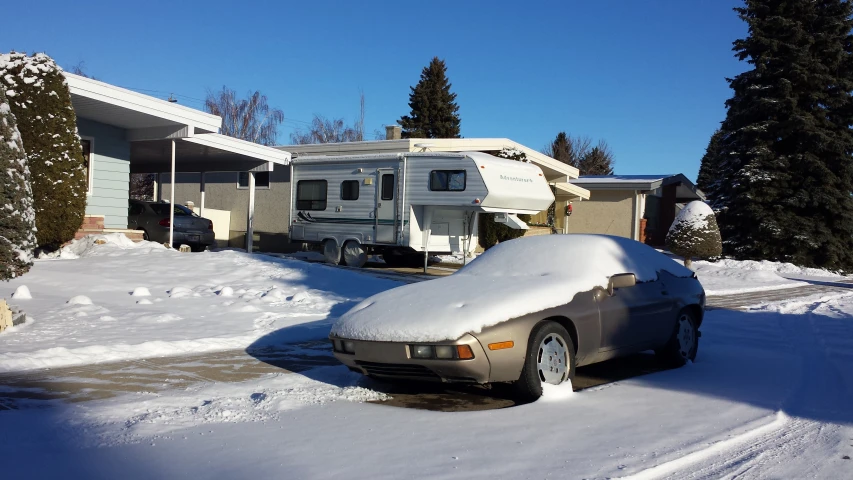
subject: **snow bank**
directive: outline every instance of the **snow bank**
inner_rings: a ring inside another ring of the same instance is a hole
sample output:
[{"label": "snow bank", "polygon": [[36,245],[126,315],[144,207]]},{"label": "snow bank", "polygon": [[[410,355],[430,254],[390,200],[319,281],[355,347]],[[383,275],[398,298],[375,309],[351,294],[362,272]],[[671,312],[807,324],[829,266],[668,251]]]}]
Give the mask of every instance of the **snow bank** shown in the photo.
[{"label": "snow bank", "polygon": [[413,341],[418,342],[451,340],[513,318],[566,303],[578,293],[590,290],[597,286],[606,287],[612,275],[629,272],[635,274],[638,281],[656,280],[659,271],[666,271],[676,276],[689,277],[694,273],[646,245],[625,238],[599,235],[549,235],[522,238],[502,243],[492,248],[455,274],[435,280],[403,286],[368,298],[342,316],[332,329],[332,333],[348,338],[378,341]]},{"label": "snow bank", "polygon": [[141,254],[146,254],[158,250],[167,251],[166,247],[158,243],[145,241],[141,242],[134,242],[122,233],[111,233],[103,235],[90,235],[73,241],[56,252],[43,256],[43,258],[50,258],[73,259],[95,256],[111,256],[120,255],[127,250],[131,250]]},{"label": "snow bank", "polygon": [[26,285],[19,285],[11,296],[13,299],[20,300],[24,299],[28,300],[33,298],[29,289]]}]

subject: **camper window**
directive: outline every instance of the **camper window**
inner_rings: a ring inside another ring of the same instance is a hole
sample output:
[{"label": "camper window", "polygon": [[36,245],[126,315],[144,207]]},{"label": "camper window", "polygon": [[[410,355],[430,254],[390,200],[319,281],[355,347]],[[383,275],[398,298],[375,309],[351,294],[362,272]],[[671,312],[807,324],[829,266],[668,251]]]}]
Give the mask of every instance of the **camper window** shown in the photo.
[{"label": "camper window", "polygon": [[429,189],[432,191],[464,191],[466,186],[466,170],[433,170],[430,174],[430,180]]},{"label": "camper window", "polygon": [[297,199],[296,206],[297,210],[325,210],[327,201],[327,180],[301,180],[297,182]]},{"label": "camper window", "polygon": [[395,180],[395,176],[392,174],[386,174],[382,176],[381,191],[381,200],[392,200],[394,196]]},{"label": "camper window", "polygon": [[359,196],[359,181],[355,180],[349,180],[341,182],[341,200],[358,200]]}]

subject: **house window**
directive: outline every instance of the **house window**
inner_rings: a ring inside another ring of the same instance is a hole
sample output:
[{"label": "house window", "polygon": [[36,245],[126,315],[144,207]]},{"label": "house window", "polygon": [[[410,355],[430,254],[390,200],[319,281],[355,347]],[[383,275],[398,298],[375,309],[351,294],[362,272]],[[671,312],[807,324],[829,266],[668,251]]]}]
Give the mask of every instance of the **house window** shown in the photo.
[{"label": "house window", "polygon": [[[255,172],[255,189],[270,189],[270,172]],[[238,189],[247,189],[249,185],[249,176],[248,172],[240,172],[238,179]]]},{"label": "house window", "polygon": [[355,180],[349,180],[341,182],[341,200],[358,200],[359,196],[359,181]]},{"label": "house window", "polygon": [[297,210],[325,210],[327,201],[327,180],[302,180],[297,182],[297,193],[296,206]]},{"label": "house window", "polygon": [[430,178],[429,189],[432,191],[464,191],[466,187],[466,170],[435,170],[430,172]]},{"label": "house window", "polygon": [[93,176],[93,148],[92,150],[93,142],[93,138],[81,138],[80,142],[81,144],[87,181],[87,194],[93,194],[93,185],[94,181]]},{"label": "house window", "polygon": [[395,176],[392,174],[386,174],[382,175],[381,186],[381,200],[391,200],[394,198],[395,180]]}]

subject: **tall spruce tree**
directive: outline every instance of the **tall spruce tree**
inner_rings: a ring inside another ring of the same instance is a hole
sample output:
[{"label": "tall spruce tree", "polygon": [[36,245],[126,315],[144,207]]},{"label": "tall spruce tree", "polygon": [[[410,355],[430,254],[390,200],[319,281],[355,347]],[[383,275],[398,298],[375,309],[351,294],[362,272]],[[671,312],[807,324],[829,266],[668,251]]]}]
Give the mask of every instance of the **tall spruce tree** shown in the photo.
[{"label": "tall spruce tree", "polygon": [[451,86],[446,75],[446,66],[444,61],[435,56],[428,66],[423,69],[419,83],[410,90],[409,105],[411,112],[409,116],[403,116],[398,122],[402,127],[402,138],[460,138],[460,118],[458,114],[459,108],[455,101],[457,94],[450,92]]},{"label": "tall spruce tree", "polygon": [[25,274],[32,265],[32,252],[36,246],[35,233],[35,216],[26,155],[15,118],[7,101],[4,89],[0,87],[0,172],[6,172],[0,176],[0,280],[6,280]]},{"label": "tall spruce tree", "polygon": [[717,189],[722,178],[720,168],[720,163],[721,159],[720,152],[720,143],[722,136],[722,131],[717,129],[711,137],[705,153],[702,158],[696,184],[700,190],[704,192],[709,199],[715,197]]},{"label": "tall spruce tree", "polygon": [[28,159],[35,209],[37,232],[36,236],[39,246],[56,247],[72,239],[82,223],[86,205],[87,172],[77,131],[76,118],[71,102],[70,92],[61,70],[51,58],[44,54],[27,55],[14,53],[0,55],[0,87],[4,88],[12,111],[16,118]]},{"label": "tall spruce tree", "polygon": [[712,204],[716,210],[726,253],[739,258],[775,260],[834,269],[853,270],[853,134],[850,127],[853,123],[853,39],[851,35],[853,9],[849,0],[746,0],[745,7],[734,9],[749,26],[749,37],[733,42],[737,58],[748,61],[754,68],[729,80],[734,96],[726,102],[727,116],[721,127],[719,174],[725,179],[713,193]]}]

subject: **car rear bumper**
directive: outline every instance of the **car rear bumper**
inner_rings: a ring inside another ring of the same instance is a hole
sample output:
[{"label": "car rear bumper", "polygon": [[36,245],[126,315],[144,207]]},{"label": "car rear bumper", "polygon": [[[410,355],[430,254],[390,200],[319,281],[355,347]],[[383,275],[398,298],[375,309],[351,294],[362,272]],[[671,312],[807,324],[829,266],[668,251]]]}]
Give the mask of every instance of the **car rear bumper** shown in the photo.
[{"label": "car rear bumper", "polygon": [[455,342],[430,342],[429,345],[469,345],[475,357],[467,360],[417,359],[411,358],[408,343],[388,342],[379,342],[354,340],[355,354],[334,351],[335,357],[352,370],[373,377],[386,380],[407,380],[458,383],[489,383],[490,365],[488,357],[477,339],[470,335],[466,335]]},{"label": "car rear bumper", "polygon": [[182,232],[176,231],[173,233],[174,237],[174,244],[177,245],[183,244],[198,245],[213,245],[215,241],[213,232],[205,232],[201,233],[197,232]]}]

